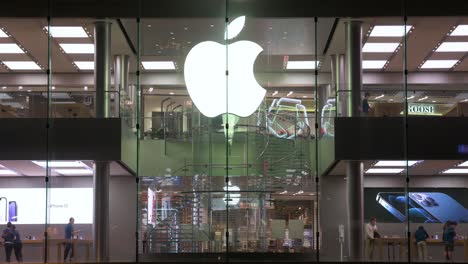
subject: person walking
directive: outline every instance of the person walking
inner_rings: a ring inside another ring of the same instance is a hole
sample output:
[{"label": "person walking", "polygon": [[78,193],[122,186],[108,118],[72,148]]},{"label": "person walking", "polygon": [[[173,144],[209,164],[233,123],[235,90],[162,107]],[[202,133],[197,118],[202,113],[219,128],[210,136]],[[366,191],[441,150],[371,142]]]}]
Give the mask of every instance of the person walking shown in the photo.
[{"label": "person walking", "polygon": [[427,261],[427,248],[426,239],[430,237],[429,236],[423,226],[419,226],[416,232],[415,233],[415,237],[418,255],[418,259],[421,261]]},{"label": "person walking", "polygon": [[4,238],[4,245],[6,258],[6,262],[10,262],[11,260],[11,255],[14,245],[14,233],[13,231],[11,222],[8,222],[7,224],[7,228],[3,230],[2,235],[3,240]]},{"label": "person walking", "polygon": [[14,253],[17,261],[19,262],[23,262],[22,249],[22,243],[20,235],[15,225],[12,225],[13,232],[15,237],[14,238]]},{"label": "person walking", "polygon": [[375,247],[375,240],[377,232],[376,218],[371,218],[369,223],[367,224],[365,229],[366,231],[366,245],[365,243],[366,255],[368,260],[372,260],[373,258],[374,251]]},{"label": "person walking", "polygon": [[70,261],[72,261],[74,254],[73,235],[74,235],[76,231],[74,231],[74,219],[72,216],[69,220],[69,223],[66,225],[65,230],[65,244],[64,257],[64,261],[65,263],[70,252]]}]

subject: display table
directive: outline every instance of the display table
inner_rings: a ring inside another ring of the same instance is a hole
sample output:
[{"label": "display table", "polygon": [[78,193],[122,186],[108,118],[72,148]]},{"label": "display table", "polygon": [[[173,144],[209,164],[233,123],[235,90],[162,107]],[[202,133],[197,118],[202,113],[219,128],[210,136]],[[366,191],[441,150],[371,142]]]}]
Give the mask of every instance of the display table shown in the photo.
[{"label": "display table", "polygon": [[[398,248],[398,260],[402,260],[404,251],[406,253],[407,238],[394,238],[390,237],[386,238],[382,238],[376,239],[377,252],[379,260],[384,260],[384,246]],[[464,262],[468,262],[468,238],[463,240],[455,240],[455,246],[463,246],[464,258]],[[444,242],[440,239],[428,239],[426,241],[428,246],[431,245],[440,245],[441,249],[441,252],[443,252]],[[410,246],[411,255],[413,259],[417,259],[417,255],[415,242],[412,238],[412,242]],[[396,258],[396,256],[393,257]]]}]

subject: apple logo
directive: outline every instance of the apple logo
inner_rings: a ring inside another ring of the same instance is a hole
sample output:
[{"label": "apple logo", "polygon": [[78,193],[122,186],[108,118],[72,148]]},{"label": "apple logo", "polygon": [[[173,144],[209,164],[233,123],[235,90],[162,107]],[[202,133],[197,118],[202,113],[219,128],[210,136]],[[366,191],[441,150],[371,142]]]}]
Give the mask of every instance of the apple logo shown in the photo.
[{"label": "apple logo", "polygon": [[[188,92],[192,100],[201,113],[208,117],[215,117],[222,114],[234,114],[241,117],[247,117],[254,113],[264,98],[266,90],[259,85],[254,76],[253,66],[257,56],[263,49],[256,43],[249,41],[240,41],[227,45],[221,44],[211,41],[205,41],[198,44],[190,50],[186,58],[184,68],[184,77]],[[245,16],[241,16],[233,21],[229,24],[225,33],[225,39],[231,39],[237,36],[241,31],[245,23]],[[226,77],[226,66],[230,74]]]},{"label": "apple logo", "polygon": [[234,186],[230,183],[232,182],[230,181],[228,182],[228,186],[223,187],[223,190],[229,192],[229,197],[226,193],[224,197],[224,202],[229,206],[233,206],[237,205],[240,201],[241,194],[239,193],[240,189],[238,186]]}]

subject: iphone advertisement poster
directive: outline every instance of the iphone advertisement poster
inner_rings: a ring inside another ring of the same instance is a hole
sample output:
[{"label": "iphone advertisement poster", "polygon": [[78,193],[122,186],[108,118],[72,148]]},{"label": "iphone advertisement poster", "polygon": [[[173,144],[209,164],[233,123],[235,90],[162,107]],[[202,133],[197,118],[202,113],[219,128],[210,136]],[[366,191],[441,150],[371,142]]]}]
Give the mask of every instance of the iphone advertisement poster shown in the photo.
[{"label": "iphone advertisement poster", "polygon": [[[49,188],[46,193],[46,188],[7,188],[9,189],[0,188],[0,224],[5,224],[9,221],[15,224],[44,224],[47,216],[47,223],[54,224],[64,224],[68,223],[70,217],[74,217],[77,224],[91,224],[93,219],[93,195],[92,188]],[[46,217],[46,207],[48,209]],[[46,194],[48,198],[46,203]]]}]

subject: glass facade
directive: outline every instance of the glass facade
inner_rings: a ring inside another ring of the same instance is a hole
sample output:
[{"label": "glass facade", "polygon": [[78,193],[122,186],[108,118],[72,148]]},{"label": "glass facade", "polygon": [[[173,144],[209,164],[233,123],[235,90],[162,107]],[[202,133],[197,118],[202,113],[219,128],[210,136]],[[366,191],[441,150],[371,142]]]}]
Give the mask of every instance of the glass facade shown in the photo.
[{"label": "glass facade", "polygon": [[199,1],[202,6],[215,6],[195,15],[199,7],[187,6],[176,11],[168,5],[155,12],[153,2],[136,1],[129,15],[93,16],[85,12],[81,15],[60,15],[60,7],[50,6],[49,16],[0,19],[0,176],[0,222],[5,249],[0,257],[13,260],[29,262],[58,262],[70,259],[77,262],[160,261],[180,262],[187,258],[203,261],[381,261],[468,261],[468,181],[465,109],[468,102],[467,84],[468,18],[463,15],[411,13],[415,9],[402,7],[403,13],[357,16],[350,8],[348,12],[313,14],[272,9],[264,3],[246,8],[236,0]]}]

